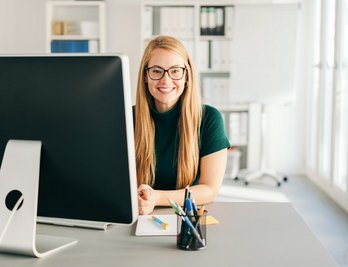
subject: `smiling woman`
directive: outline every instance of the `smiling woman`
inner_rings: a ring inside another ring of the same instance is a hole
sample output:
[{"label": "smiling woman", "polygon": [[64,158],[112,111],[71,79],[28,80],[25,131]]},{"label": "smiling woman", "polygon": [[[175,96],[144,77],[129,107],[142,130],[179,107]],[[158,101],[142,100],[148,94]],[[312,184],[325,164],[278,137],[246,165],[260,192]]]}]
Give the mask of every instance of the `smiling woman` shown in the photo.
[{"label": "smiling woman", "polygon": [[184,64],[184,60],[180,56],[176,54],[161,48],[156,48],[152,53],[151,58],[148,65],[152,67],[146,67],[147,75],[145,79],[147,83],[150,94],[153,96],[156,109],[160,112],[164,112],[167,111],[173,107],[183,92],[185,87],[184,71],[185,69]]},{"label": "smiling woman", "polygon": [[227,149],[230,145],[225,132],[222,116],[218,110],[208,105],[202,105],[195,70],[192,61],[185,48],[179,40],[168,36],[159,36],[151,41],[145,50],[139,70],[135,114],[135,139],[137,167],[139,214],[148,214],[152,212],[155,206],[169,205],[168,197],[183,205],[185,186],[192,186],[191,190],[197,204],[203,204],[213,201],[221,185],[225,170],[227,157]]}]

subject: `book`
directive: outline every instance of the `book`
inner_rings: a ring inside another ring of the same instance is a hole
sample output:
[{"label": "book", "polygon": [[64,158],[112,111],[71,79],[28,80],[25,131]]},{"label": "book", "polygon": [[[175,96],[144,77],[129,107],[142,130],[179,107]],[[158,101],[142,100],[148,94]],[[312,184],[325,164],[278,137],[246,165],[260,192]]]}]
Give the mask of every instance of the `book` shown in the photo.
[{"label": "book", "polygon": [[85,53],[89,52],[89,48],[88,47],[89,43],[88,40],[52,40],[51,43],[51,52],[54,53]]}]

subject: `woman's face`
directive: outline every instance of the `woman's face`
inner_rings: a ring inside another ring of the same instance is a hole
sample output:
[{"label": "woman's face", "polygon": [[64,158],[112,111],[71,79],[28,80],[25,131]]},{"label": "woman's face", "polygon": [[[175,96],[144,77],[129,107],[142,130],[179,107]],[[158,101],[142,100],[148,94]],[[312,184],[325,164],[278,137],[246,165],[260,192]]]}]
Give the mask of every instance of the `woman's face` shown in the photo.
[{"label": "woman's face", "polygon": [[[149,63],[147,67],[152,69],[147,70],[145,81],[148,83],[148,88],[150,93],[154,99],[155,106],[158,112],[164,112],[169,110],[176,104],[184,90],[185,86],[186,76],[186,71],[181,69],[185,67],[184,60],[178,55],[174,53],[170,52],[166,50],[157,48],[152,53]],[[163,77],[157,80],[153,80],[149,75],[156,78],[160,77],[163,70],[167,70],[170,69],[169,71],[165,72]],[[173,78],[177,78],[181,76],[180,73],[183,72],[182,78],[178,80],[174,80],[169,76],[168,72],[170,72],[170,74]],[[158,68],[151,68],[156,67]]]}]

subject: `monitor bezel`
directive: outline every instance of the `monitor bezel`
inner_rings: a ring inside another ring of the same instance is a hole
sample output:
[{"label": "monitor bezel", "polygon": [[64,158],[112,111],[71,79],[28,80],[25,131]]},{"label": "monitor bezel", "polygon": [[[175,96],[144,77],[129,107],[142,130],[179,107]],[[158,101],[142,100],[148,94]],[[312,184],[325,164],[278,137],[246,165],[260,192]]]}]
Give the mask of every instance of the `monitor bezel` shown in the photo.
[{"label": "monitor bezel", "polygon": [[0,57],[17,57],[15,58],[26,57],[117,57],[121,60],[123,84],[123,90],[126,128],[128,163],[129,168],[128,171],[129,175],[130,195],[131,204],[132,222],[127,223],[96,221],[85,220],[65,218],[48,217],[42,216],[37,216],[37,222],[41,223],[68,226],[92,228],[97,229],[106,229],[109,224],[116,224],[131,225],[137,220],[138,214],[137,178],[136,174],[134,134],[132,108],[129,62],[129,57],[121,53],[103,54],[61,53],[58,54],[12,54],[0,55]]}]

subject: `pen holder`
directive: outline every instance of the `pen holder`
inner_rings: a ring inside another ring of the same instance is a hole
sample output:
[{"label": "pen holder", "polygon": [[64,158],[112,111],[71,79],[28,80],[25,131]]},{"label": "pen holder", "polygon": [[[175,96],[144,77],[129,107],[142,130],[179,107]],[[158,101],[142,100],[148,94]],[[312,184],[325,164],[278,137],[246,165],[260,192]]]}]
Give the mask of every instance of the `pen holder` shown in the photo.
[{"label": "pen holder", "polygon": [[[184,217],[177,214],[177,248],[184,250],[198,250],[206,248],[207,243],[206,232],[206,214],[202,215],[188,216],[190,215]],[[185,221],[189,219],[189,222]]]}]

